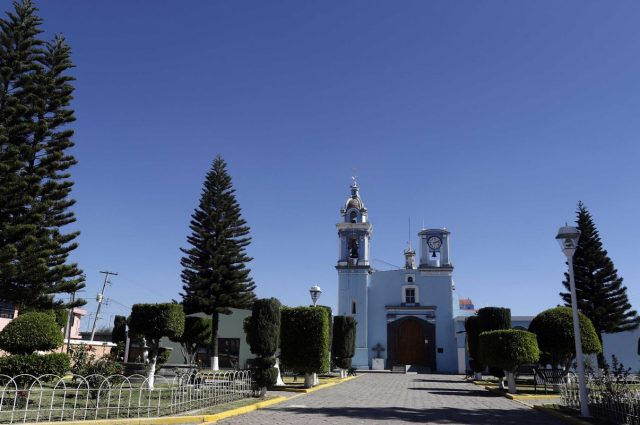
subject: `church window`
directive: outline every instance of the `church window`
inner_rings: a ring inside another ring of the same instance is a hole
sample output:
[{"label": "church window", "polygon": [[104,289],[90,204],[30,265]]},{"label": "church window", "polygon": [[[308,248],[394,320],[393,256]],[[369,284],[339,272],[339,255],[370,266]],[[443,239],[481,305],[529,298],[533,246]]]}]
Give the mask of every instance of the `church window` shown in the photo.
[{"label": "church window", "polygon": [[356,305],[356,301],[352,301],[351,312],[351,314],[355,315],[356,313],[357,315]]},{"label": "church window", "polygon": [[357,212],[355,211],[351,211],[350,216],[350,222],[352,223],[356,223],[357,221]]},{"label": "church window", "polygon": [[409,283],[413,283],[414,282],[413,277],[414,276],[408,276],[407,278],[407,282]]},{"label": "church window", "polygon": [[406,288],[405,291],[405,303],[409,304],[413,304],[416,302],[415,295],[415,288]]}]

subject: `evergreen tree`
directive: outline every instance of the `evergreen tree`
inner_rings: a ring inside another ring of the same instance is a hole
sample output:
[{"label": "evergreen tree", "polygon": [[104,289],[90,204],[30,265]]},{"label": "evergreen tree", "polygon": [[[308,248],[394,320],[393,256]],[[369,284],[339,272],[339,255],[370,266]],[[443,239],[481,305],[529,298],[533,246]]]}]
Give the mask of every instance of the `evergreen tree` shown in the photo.
[{"label": "evergreen tree", "polygon": [[[632,309],[626,293],[626,287],[622,285],[623,279],[619,277],[613,263],[602,246],[601,240],[591,215],[583,203],[579,201],[576,222],[581,234],[573,260],[577,302],[579,310],[590,319],[594,326],[601,344],[603,333],[613,333],[636,329],[639,323],[637,312]],[[560,294],[564,301],[566,306],[571,306],[571,299],[568,271],[562,284],[568,292]],[[604,359],[600,353],[599,363]]]},{"label": "evergreen tree", "polygon": [[[76,161],[67,151],[74,145],[70,139],[74,131],[67,126],[76,119],[69,107],[73,91],[72,78],[66,74],[72,66],[69,47],[61,36],[56,36],[53,41],[46,43],[39,39],[41,20],[36,14],[37,10],[29,0],[19,3],[14,1],[14,11],[7,13],[6,19],[0,19],[0,298],[11,301],[20,309],[53,307],[55,294],[75,292],[84,286],[84,277],[76,264],[67,263],[69,253],[78,246],[73,241],[79,233],[63,234],[62,227],[75,221],[74,214],[68,209],[75,203],[69,196],[73,184],[69,179],[68,170]],[[84,301],[80,300],[73,305],[81,305]]]},{"label": "evergreen tree", "polygon": [[245,265],[252,259],[245,253],[245,247],[250,244],[249,229],[241,215],[241,210],[236,198],[231,179],[227,171],[225,161],[218,155],[206,177],[199,204],[192,215],[190,224],[191,234],[187,238],[190,248],[180,248],[185,255],[180,262],[183,267],[181,277],[184,284],[182,297],[185,311],[188,315],[199,311],[212,316],[212,330],[213,368],[218,369],[218,331],[220,314],[231,314],[230,308],[250,308],[255,298],[254,292],[255,284],[249,275],[250,271]]}]

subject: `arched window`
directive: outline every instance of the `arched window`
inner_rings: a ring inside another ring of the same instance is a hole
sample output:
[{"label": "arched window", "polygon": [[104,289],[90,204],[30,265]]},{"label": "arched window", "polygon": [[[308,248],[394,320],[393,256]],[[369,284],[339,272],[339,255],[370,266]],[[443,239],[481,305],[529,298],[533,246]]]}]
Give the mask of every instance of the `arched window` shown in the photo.
[{"label": "arched window", "polygon": [[353,301],[352,302],[351,314],[355,315],[356,314],[357,314],[356,306],[356,302],[355,300]]},{"label": "arched window", "polygon": [[638,355],[640,355],[640,337],[638,340],[637,351]]},{"label": "arched window", "polygon": [[408,276],[407,278],[407,282],[409,283],[413,283],[414,282],[413,277],[414,276]]},{"label": "arched window", "polygon": [[352,223],[356,223],[357,221],[357,212],[355,211],[351,211],[350,216],[350,222]]}]

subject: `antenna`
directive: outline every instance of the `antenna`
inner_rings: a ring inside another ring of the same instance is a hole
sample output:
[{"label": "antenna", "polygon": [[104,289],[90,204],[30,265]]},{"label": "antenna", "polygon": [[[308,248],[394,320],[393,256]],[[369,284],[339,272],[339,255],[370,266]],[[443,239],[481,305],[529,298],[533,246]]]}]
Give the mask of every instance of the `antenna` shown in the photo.
[{"label": "antenna", "polygon": [[108,279],[110,275],[116,276],[119,274],[116,272],[104,271],[100,271],[100,273],[105,274],[105,278],[102,289],[101,293],[97,294],[96,300],[98,304],[91,333],[90,341],[94,341],[95,332],[96,328],[97,321],[99,317],[99,313],[101,308],[101,306],[104,300],[104,295],[107,283],[112,283]]},{"label": "antenna", "polygon": [[409,238],[408,239],[409,251],[413,250],[412,249],[411,242],[411,219],[409,215],[408,220],[408,234]]},{"label": "antenna", "polygon": [[352,167],[353,174],[352,175],[352,186],[357,186],[357,184],[356,180],[358,176],[357,175],[357,167]]}]

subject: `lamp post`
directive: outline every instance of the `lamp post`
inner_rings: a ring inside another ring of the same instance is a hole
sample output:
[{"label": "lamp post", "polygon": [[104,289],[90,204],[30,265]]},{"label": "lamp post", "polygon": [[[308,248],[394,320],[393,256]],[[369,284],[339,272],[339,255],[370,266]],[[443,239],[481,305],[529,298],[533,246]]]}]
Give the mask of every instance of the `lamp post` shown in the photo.
[{"label": "lamp post", "polygon": [[580,398],[581,414],[584,418],[590,416],[587,396],[587,392],[584,368],[584,361],[582,349],[580,328],[577,303],[574,274],[573,259],[581,232],[577,228],[566,225],[560,228],[556,237],[566,258],[568,263],[573,323],[578,378]]},{"label": "lamp post", "polygon": [[309,290],[313,304],[314,307],[316,307],[317,302],[322,292],[321,288],[317,285],[313,285]]}]

